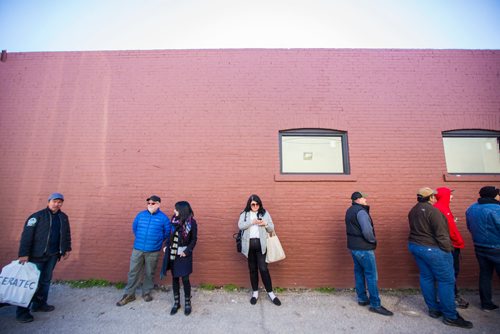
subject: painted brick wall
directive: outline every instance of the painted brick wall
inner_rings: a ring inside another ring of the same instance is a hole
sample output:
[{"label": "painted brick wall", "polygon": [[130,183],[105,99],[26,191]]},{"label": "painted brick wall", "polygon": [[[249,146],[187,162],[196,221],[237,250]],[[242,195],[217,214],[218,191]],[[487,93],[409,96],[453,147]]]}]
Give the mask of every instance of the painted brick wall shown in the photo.
[{"label": "painted brick wall", "polygon": [[[137,211],[145,209],[145,198],[152,193],[162,196],[162,209],[170,214],[176,200],[190,200],[199,224],[199,241],[195,251],[193,282],[249,286],[246,262],[236,251],[232,237],[240,211],[251,193],[258,193],[274,219],[278,233],[287,253],[287,261],[269,266],[276,287],[353,287],[352,261],[346,248],[344,216],[352,191],[361,190],[368,193],[379,241],[377,257],[381,287],[418,287],[417,269],[405,246],[408,232],[407,213],[415,203],[415,191],[422,186],[447,186],[456,190],[452,208],[466,242],[459,285],[475,288],[478,270],[463,212],[476,199],[479,188],[486,184],[500,185],[499,177],[444,181],[445,164],[441,131],[468,128],[500,130],[500,51],[428,50],[298,50],[225,50],[9,53],[7,62],[0,63],[0,215],[0,264],[15,260],[23,224],[29,214],[45,206],[48,193],[59,190],[67,196],[63,209],[70,215],[74,249],[71,259],[58,265],[56,272],[57,279],[99,278],[125,282],[133,239],[130,226]],[[324,128],[348,131],[351,176],[326,178],[279,177],[279,130],[295,128]]]}]

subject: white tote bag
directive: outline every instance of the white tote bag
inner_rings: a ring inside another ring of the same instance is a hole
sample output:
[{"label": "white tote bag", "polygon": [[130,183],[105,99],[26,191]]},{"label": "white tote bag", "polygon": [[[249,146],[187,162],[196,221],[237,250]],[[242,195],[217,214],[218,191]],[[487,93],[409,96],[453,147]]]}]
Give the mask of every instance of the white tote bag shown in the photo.
[{"label": "white tote bag", "polygon": [[275,232],[271,232],[268,237],[267,240],[266,263],[271,263],[279,261],[285,259],[286,257],[285,253],[277,236]]},{"label": "white tote bag", "polygon": [[18,306],[27,307],[37,289],[40,272],[35,264],[27,262],[23,265],[18,260],[14,260],[3,268],[0,275],[0,302]]}]

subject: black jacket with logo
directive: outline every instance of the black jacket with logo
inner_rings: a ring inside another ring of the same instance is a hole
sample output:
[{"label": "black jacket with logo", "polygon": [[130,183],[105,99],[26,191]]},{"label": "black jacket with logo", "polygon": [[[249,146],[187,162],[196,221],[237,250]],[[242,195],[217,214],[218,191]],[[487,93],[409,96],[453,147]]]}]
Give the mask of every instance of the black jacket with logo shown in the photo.
[{"label": "black jacket with logo", "polygon": [[[47,207],[33,214],[26,220],[21,237],[20,246],[18,256],[21,257],[27,256],[30,258],[42,258],[48,255],[50,233],[52,222],[52,213]],[[60,228],[59,255],[61,256],[71,250],[71,236],[68,216],[59,210]]]}]

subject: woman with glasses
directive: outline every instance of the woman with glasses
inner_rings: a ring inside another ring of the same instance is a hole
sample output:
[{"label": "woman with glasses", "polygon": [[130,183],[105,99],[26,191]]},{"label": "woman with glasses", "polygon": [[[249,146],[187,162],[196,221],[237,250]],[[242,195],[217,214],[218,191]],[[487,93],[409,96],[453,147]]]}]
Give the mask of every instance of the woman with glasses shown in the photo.
[{"label": "woman with glasses", "polygon": [[252,294],[250,302],[253,306],[257,303],[259,291],[258,286],[258,272],[259,272],[266,291],[271,301],[277,306],[282,305],[280,301],[275,295],[273,291],[271,278],[266,261],[266,248],[268,233],[274,231],[274,226],[270,214],[265,209],[259,196],[255,195],[251,195],[248,200],[245,208],[240,215],[238,225],[239,229],[244,231],[242,237],[242,253],[248,258],[248,265],[252,290]]},{"label": "woman with glasses", "polygon": [[175,204],[174,216],[171,221],[171,229],[169,247],[166,248],[162,274],[165,275],[166,270],[170,269],[172,273],[172,284],[174,296],[174,304],[169,314],[175,315],[180,307],[180,277],[182,280],[185,300],[184,313],[187,317],[192,311],[191,302],[191,288],[189,276],[192,272],[193,256],[193,250],[197,241],[197,224],[195,220],[193,211],[189,203],[185,201],[180,201]]}]

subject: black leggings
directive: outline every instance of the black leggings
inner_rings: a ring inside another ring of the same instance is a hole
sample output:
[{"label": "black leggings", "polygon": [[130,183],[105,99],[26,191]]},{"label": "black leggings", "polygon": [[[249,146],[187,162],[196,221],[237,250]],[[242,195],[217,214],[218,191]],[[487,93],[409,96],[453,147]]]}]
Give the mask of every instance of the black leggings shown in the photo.
[{"label": "black leggings", "polygon": [[[191,296],[191,285],[189,279],[189,275],[185,276],[182,276],[183,287],[184,289],[184,294],[186,298],[190,298]],[[172,280],[173,285],[173,289],[174,295],[180,295],[180,284],[179,277],[173,277],[173,282]]]},{"label": "black leggings", "polygon": [[248,265],[250,276],[251,285],[253,291],[258,291],[258,272],[260,272],[261,279],[267,292],[273,292],[272,283],[270,275],[266,261],[266,255],[262,253],[260,239],[256,238],[252,238],[250,241],[248,257]]}]

